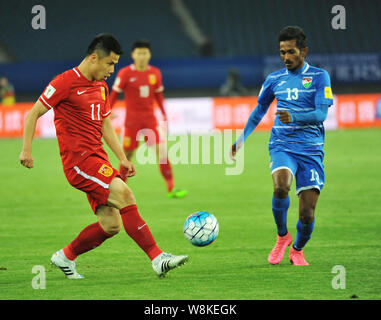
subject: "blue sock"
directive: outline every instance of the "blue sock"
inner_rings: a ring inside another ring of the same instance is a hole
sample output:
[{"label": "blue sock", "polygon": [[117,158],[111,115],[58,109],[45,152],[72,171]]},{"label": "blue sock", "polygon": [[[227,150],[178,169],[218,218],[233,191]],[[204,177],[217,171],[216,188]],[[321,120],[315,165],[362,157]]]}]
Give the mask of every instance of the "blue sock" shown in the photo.
[{"label": "blue sock", "polygon": [[278,235],[283,236],[287,234],[287,212],[289,207],[290,201],[289,197],[282,199],[276,198],[273,194],[272,203],[272,209],[275,222],[277,226],[277,229]]},{"label": "blue sock", "polygon": [[303,248],[311,237],[312,232],[314,228],[315,220],[315,218],[311,224],[304,224],[299,220],[298,219],[297,226],[297,233],[296,240],[293,246],[296,250],[302,250]]}]

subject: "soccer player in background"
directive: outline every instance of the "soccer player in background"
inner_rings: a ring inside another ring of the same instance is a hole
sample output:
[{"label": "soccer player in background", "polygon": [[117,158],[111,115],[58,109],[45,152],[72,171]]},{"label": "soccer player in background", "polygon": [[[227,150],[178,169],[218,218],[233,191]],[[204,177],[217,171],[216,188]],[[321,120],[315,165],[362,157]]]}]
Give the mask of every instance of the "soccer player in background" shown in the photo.
[{"label": "soccer player in background", "polygon": [[136,175],[135,167],[126,157],[109,118],[111,111],[109,103],[108,88],[105,81],[114,71],[114,67],[122,53],[121,46],[113,36],[108,34],[99,34],[89,45],[86,56],[78,66],[59,75],[50,82],[28,114],[25,121],[22,151],[19,158],[22,165],[33,169],[32,142],[37,120],[50,109],[54,109],[54,120],[64,172],[69,183],[75,188],[85,192],[98,221],[84,228],[75,239],[62,249],[53,254],[51,262],[62,270],[67,278],[74,279],[84,278],[76,270],[75,259],[80,255],[100,245],[120,231],[122,223],[126,232],[140,247],[152,261],[152,266],[157,275],[162,276],[171,269],[183,264],[188,258],[186,255],[176,256],[164,253],[157,245],[146,222],[140,217],[132,190],[122,180],[118,171],[113,168],[103,147],[102,136],[117,158],[129,177]]},{"label": "soccer player in background", "polygon": [[[145,135],[145,139],[148,146],[156,145],[156,152],[159,165],[160,171],[166,183],[169,198],[182,198],[187,194],[187,190],[181,190],[174,188],[175,183],[171,166],[169,161],[165,142],[160,141],[157,118],[154,113],[155,100],[162,113],[166,122],[167,118],[163,102],[163,94],[164,88],[162,82],[162,76],[159,69],[148,64],[151,58],[151,46],[149,42],[145,40],[135,41],[132,47],[131,57],[135,62],[121,69],[118,73],[110,95],[110,104],[112,108],[116,101],[119,93],[124,92],[126,111],[123,146],[127,159],[131,161],[134,151],[138,146],[138,134],[141,129],[144,134],[149,130],[152,135]],[[126,171],[121,165],[120,171],[123,181],[127,179]]]},{"label": "soccer player in background", "polygon": [[289,194],[291,183],[295,177],[296,183],[296,193],[299,198],[299,219],[296,226],[297,230],[296,238],[289,252],[289,259],[293,265],[308,265],[302,250],[310,238],[315,224],[314,214],[319,195],[324,185],[325,180],[323,163],[324,153],[323,149],[325,136],[323,122],[327,116],[329,106],[333,104],[333,99],[329,75],[325,70],[311,66],[305,60],[308,50],[306,43],[306,37],[302,29],[296,26],[288,26],[280,31],[278,39],[281,57],[286,67],[270,74],[266,79],[259,93],[257,106],[252,112],[245,126],[244,131],[232,146],[231,155],[233,160],[236,153],[264,116],[273,100],[277,98],[277,111],[269,143],[270,165],[273,182],[272,210],[277,228],[277,242],[268,257],[269,264],[279,264],[283,258],[286,249],[292,242],[292,238],[287,228],[287,213],[290,203]]}]

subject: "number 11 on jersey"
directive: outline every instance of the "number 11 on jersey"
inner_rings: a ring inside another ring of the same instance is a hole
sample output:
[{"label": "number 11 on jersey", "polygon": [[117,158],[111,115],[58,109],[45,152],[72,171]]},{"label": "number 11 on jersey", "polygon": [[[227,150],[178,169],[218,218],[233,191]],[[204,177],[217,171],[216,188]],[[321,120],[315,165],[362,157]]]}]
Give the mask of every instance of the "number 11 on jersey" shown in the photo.
[{"label": "number 11 on jersey", "polygon": [[[96,106],[93,104],[91,104],[91,112],[92,120],[97,120],[101,120],[100,115],[100,104],[97,104]],[[93,111],[96,111],[97,118],[95,119],[95,112]],[[93,109],[97,108],[96,109],[96,110]]]}]

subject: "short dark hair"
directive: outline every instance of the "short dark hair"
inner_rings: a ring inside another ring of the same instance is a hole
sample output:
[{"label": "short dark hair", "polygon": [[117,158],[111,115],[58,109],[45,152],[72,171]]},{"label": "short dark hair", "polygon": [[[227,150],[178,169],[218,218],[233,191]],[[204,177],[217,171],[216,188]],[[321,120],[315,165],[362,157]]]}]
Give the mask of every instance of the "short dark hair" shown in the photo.
[{"label": "short dark hair", "polygon": [[306,40],[307,38],[302,28],[301,28],[297,26],[285,26],[280,32],[278,38],[278,43],[282,41],[292,40],[295,39],[296,41],[296,46],[301,50],[305,48],[306,46]]},{"label": "short dark hair", "polygon": [[96,51],[98,51],[98,55],[102,58],[110,55],[111,51],[119,55],[123,54],[122,48],[120,44],[115,38],[112,34],[102,33],[96,36],[92,41],[89,46],[86,53],[86,57],[90,55]]},{"label": "short dark hair", "polygon": [[140,40],[135,41],[132,46],[131,51],[134,51],[134,49],[139,48],[149,48],[147,49],[151,50],[151,45],[149,41],[144,39],[140,39]]}]

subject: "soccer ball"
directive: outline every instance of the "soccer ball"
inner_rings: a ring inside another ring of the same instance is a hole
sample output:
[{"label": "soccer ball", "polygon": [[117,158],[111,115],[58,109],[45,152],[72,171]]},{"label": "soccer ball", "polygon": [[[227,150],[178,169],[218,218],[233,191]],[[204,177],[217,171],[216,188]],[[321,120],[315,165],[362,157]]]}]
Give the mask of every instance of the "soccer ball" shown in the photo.
[{"label": "soccer ball", "polygon": [[198,246],[205,246],[210,244],[217,238],[219,230],[219,225],[217,220],[214,215],[204,211],[200,211],[192,214],[189,216],[187,218],[184,225],[184,234],[186,239],[190,241],[193,245]]}]

